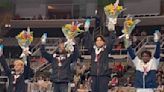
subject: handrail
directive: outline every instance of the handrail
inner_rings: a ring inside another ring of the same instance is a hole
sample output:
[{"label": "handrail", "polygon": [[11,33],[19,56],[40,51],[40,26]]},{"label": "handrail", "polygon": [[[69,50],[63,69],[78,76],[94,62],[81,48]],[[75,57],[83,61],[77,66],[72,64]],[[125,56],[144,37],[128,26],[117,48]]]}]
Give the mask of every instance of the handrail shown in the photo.
[{"label": "handrail", "polygon": [[162,44],[161,42],[161,48],[164,47],[164,34],[160,37],[162,37],[161,40]]},{"label": "handrail", "polygon": [[141,39],[141,41],[134,49],[134,50],[138,55],[139,52],[144,46],[147,42],[147,37],[144,37],[142,41]]},{"label": "handrail", "polygon": [[42,68],[41,66],[39,70],[42,71],[46,68],[50,66],[51,64],[50,63],[46,63]]},{"label": "handrail", "polygon": [[[60,39],[58,38],[47,38],[46,44],[44,45],[49,46],[56,46],[58,41],[55,41]],[[36,50],[37,52],[40,47],[41,43],[41,42],[39,41],[31,50],[32,53],[34,53],[33,55],[34,55]]]},{"label": "handrail", "polygon": [[34,54],[36,50],[40,48],[39,47],[41,43],[42,42],[38,42],[31,50],[33,56],[33,52]]},{"label": "handrail", "polygon": [[123,48],[118,50],[116,49],[112,49],[114,50],[112,51],[117,53],[112,53],[112,55],[124,55],[128,53],[126,53],[127,49]]},{"label": "handrail", "polygon": [[[154,36],[146,36],[139,44],[135,49],[137,55],[140,51],[141,51],[144,46],[145,48],[145,45],[153,45],[153,49],[154,47]],[[163,43],[164,39],[164,35],[161,36],[163,37],[159,40],[162,42],[161,47],[163,46],[164,42]],[[142,47],[141,45],[142,43]]]},{"label": "handrail", "polygon": [[[56,46],[58,41],[55,41],[59,39],[60,38],[47,38],[45,46]],[[36,46],[32,48],[31,53],[32,51],[32,56],[36,55],[36,53],[38,53],[40,48],[41,42],[40,41],[35,45]],[[35,72],[38,72],[36,71],[40,70],[40,68],[41,68],[47,64],[48,63],[43,63],[43,64],[35,68]],[[52,52],[56,49],[54,47],[54,50]]]}]

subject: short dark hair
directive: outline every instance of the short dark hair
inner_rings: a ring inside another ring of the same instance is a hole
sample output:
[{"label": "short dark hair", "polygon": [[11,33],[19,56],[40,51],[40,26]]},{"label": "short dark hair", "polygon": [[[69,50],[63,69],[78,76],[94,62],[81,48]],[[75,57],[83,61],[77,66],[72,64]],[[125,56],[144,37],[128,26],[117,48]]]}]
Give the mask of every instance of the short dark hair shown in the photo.
[{"label": "short dark hair", "polygon": [[65,42],[65,38],[61,38],[58,40],[58,44],[63,43]]},{"label": "short dark hair", "polygon": [[143,54],[148,54],[151,58],[152,54],[150,51],[144,50],[146,51],[142,51],[141,53],[141,57],[143,57]]},{"label": "short dark hair", "polygon": [[100,37],[104,43],[105,42],[107,41],[105,40],[104,36],[100,35],[99,36],[95,36],[97,37],[93,40],[96,42],[97,38],[99,38]]}]

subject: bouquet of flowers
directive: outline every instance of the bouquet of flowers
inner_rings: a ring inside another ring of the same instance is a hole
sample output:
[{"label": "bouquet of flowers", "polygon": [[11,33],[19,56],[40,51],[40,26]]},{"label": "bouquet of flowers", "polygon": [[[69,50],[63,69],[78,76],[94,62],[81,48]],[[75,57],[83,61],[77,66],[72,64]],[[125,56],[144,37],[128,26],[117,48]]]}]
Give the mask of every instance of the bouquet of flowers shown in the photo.
[{"label": "bouquet of flowers", "polygon": [[124,23],[124,27],[122,31],[123,35],[122,35],[118,38],[126,37],[124,38],[129,39],[129,36],[135,27],[136,25],[137,24],[141,21],[138,19],[133,20],[133,17],[129,15],[128,15],[125,20]]},{"label": "bouquet of flowers", "polygon": [[122,6],[117,5],[119,4],[119,0],[115,0],[117,1],[113,4],[110,4],[104,7],[104,10],[106,15],[108,19],[108,23],[107,24],[108,30],[111,30],[109,31],[114,30],[115,30],[115,25],[117,22],[117,18],[120,13],[124,10],[126,10],[122,8],[124,7]]},{"label": "bouquet of flowers", "polygon": [[74,38],[80,34],[89,30],[90,23],[90,19],[87,19],[85,22],[85,23],[84,27],[85,31],[80,29],[79,27],[84,24],[82,23],[78,23],[77,21],[73,22],[71,23],[73,24],[67,24],[62,27],[62,33],[63,31],[65,38],[66,36],[67,41],[65,43],[65,48],[68,53],[70,53],[74,51],[74,47],[72,46],[76,43],[73,42]]},{"label": "bouquet of flowers", "polygon": [[129,15],[128,15],[125,20],[124,23],[124,27],[122,31],[123,35],[119,36],[119,39],[123,37],[125,37],[124,43],[125,41],[125,47],[128,46],[127,40],[128,40],[131,33],[135,27],[136,25],[137,24],[141,21],[138,19],[133,20],[133,17]]},{"label": "bouquet of flowers", "polygon": [[160,34],[159,30],[155,30],[154,37],[154,42],[158,42],[159,41],[161,37],[161,32]]},{"label": "bouquet of flowers", "polygon": [[21,59],[22,57],[25,62],[25,65],[27,63],[26,56],[27,54],[31,54],[30,50],[29,52],[29,47],[33,40],[33,32],[30,32],[30,28],[28,26],[27,31],[24,30],[16,36],[16,38],[18,41],[19,46],[23,49],[21,50],[23,50],[21,56],[20,54]]}]

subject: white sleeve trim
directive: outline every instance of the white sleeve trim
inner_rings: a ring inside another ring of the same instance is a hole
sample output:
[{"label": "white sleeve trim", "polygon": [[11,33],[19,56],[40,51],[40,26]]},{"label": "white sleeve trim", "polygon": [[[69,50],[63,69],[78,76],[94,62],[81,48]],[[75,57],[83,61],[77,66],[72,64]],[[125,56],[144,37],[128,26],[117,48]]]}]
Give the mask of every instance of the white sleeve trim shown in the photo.
[{"label": "white sleeve trim", "polygon": [[140,60],[138,56],[137,56],[131,61],[133,62],[136,67],[137,65]]}]

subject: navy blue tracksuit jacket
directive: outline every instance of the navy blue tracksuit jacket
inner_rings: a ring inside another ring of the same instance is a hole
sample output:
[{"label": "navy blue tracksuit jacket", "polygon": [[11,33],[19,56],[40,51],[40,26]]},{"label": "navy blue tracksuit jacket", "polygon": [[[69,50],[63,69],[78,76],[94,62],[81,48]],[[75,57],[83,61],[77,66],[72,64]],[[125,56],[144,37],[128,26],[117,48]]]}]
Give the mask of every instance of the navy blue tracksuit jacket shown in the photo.
[{"label": "navy blue tracksuit jacket", "polygon": [[[136,56],[131,46],[128,49],[128,51],[133,63],[134,63],[136,69],[135,78],[135,84],[134,84],[136,88],[155,88],[157,87],[156,78],[156,74],[159,63],[160,57],[160,42],[156,42],[156,49],[154,55],[150,60],[150,61],[145,64],[143,62],[138,56]],[[146,66],[146,75],[144,75],[145,70],[144,69]]]}]

